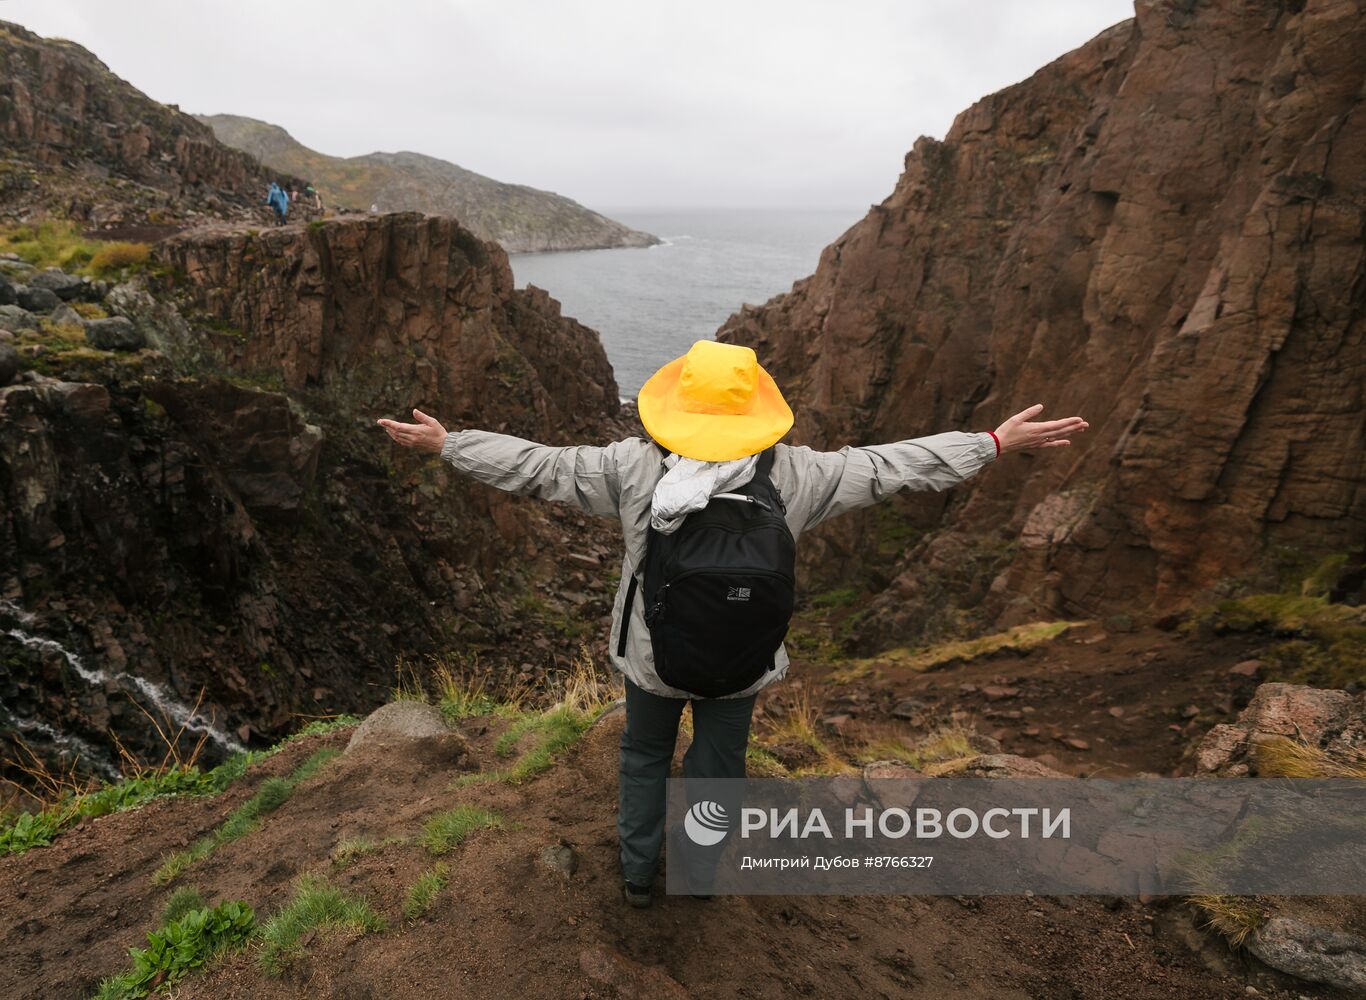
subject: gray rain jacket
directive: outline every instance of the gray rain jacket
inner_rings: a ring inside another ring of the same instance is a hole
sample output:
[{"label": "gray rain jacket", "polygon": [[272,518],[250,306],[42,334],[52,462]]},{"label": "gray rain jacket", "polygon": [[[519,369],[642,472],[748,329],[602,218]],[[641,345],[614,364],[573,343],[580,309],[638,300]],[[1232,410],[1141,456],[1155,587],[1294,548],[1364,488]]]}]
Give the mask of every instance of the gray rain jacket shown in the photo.
[{"label": "gray rain jacket", "polygon": [[[477,430],[449,432],[440,455],[458,470],[486,484],[508,492],[568,503],[594,515],[620,518],[626,548],[613,613],[610,646],[611,664],[639,687],[664,697],[691,698],[690,694],[662,683],[654,668],[649,633],[643,619],[643,565],[653,490],[665,471],[661,452],[651,440],[633,437],[603,446],[546,446],[512,436]],[[952,431],[894,443],[821,452],[802,446],[777,445],[770,479],[786,503],[786,518],[794,538],[828,518],[873,504],[901,490],[943,490],[971,478],[997,455],[990,433]],[[783,677],[790,662],[784,645],[775,654],[775,667],[749,688],[730,697],[746,696]],[[622,614],[630,578],[638,573],[640,577],[626,624]],[[618,655],[622,628],[627,629],[623,655]]]}]

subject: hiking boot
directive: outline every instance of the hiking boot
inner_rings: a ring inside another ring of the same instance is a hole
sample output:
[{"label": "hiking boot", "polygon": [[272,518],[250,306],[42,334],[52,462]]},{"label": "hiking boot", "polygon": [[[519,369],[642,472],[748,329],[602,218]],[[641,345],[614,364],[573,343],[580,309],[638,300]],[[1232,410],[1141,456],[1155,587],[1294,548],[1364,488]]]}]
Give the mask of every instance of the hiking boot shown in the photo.
[{"label": "hiking boot", "polygon": [[626,901],[634,908],[648,908],[652,902],[651,887],[647,885],[642,886],[625,879],[623,891]]}]

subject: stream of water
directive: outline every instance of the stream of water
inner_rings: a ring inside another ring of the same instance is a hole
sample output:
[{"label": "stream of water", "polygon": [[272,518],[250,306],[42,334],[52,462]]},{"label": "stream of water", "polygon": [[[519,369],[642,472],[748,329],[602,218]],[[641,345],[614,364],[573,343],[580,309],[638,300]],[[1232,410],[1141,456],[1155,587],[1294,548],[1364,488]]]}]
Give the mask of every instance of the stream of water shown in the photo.
[{"label": "stream of water", "polygon": [[[89,686],[105,688],[112,683],[135,700],[142,699],[144,709],[171,722],[173,731],[180,728],[205,735],[209,741],[228,753],[246,751],[242,744],[191,707],[177,699],[163,686],[138,675],[122,671],[112,672],[88,665],[76,654],[57,641],[34,634],[29,630],[37,627],[36,617],[11,601],[0,600],[0,615],[8,616],[14,624],[7,627],[0,625],[0,635],[43,655],[59,657],[76,677]],[[21,717],[1,703],[0,711],[13,720],[13,726],[19,733],[33,736],[71,754],[77,754],[92,767],[112,777],[117,777],[119,772],[110,754],[100,750],[79,737],[61,732],[45,721]]]}]

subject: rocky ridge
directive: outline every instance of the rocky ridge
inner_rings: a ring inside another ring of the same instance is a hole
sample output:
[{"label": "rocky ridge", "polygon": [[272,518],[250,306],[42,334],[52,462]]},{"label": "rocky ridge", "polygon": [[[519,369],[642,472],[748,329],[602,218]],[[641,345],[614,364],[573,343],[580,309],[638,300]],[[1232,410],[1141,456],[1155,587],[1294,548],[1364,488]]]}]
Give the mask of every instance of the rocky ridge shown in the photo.
[{"label": "rocky ridge", "polygon": [[94,228],[135,225],[175,227],[197,219],[266,217],[262,205],[268,184],[275,177],[251,157],[218,141],[211,130],[174,106],[159,104],[116,76],[89,51],[72,42],[41,37],[19,25],[0,21],[0,212],[0,219],[24,220],[43,215],[78,220]]},{"label": "rocky ridge", "polygon": [[441,159],[413,152],[375,153],[351,157],[334,157],[305,147],[281,127],[242,116],[221,114],[196,116],[200,122],[211,127],[220,140],[259,159],[267,167],[310,177],[327,203],[362,211],[375,204],[381,212],[410,211],[452,216],[482,239],[495,241],[509,252],[572,250],[651,246],[659,242],[656,237],[630,228],[560,195],[527,186],[500,182]]},{"label": "rocky ridge", "polygon": [[1351,0],[1188,4],[1139,0],[1134,17],[961,114],[943,140],[919,139],[892,194],[824,251],[817,272],[767,304],[732,316],[718,337],[755,347],[795,405],[797,438],[818,448],[908,438],[952,428],[981,430],[1038,401],[1046,417],[1082,413],[1092,428],[1068,450],[1013,456],[943,497],[897,498],[894,507],[838,521],[809,539],[805,565],[817,586],[858,573],[884,593],[863,619],[862,642],[911,641],[965,619],[994,629],[1053,615],[1159,614],[1248,587],[1275,590],[1280,574],[1335,552],[1360,552],[1366,539],[1366,452],[1361,398],[1366,264],[1361,236],[1366,215],[1365,13]]}]

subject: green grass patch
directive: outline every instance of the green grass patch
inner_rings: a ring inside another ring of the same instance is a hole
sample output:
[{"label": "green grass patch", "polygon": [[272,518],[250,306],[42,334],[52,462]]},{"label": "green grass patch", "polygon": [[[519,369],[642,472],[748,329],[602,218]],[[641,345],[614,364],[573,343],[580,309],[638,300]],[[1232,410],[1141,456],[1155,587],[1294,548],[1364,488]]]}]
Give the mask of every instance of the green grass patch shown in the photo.
[{"label": "green grass patch", "polygon": [[438,861],[433,867],[424,872],[409,886],[404,905],[404,917],[412,920],[424,915],[432,906],[438,893],[448,884],[449,874],[448,865]]},{"label": "green grass patch", "polygon": [[258,962],[269,975],[279,975],[288,961],[303,952],[298,942],[310,930],[347,930],[359,933],[376,932],[385,929],[384,921],[365,900],[349,896],[315,876],[306,876],[298,882],[294,898],[261,927],[259,936],[262,944]]},{"label": "green grass patch", "polygon": [[274,777],[265,780],[253,795],[233,812],[214,832],[198,840],[188,849],[168,856],[151,878],[155,884],[166,884],[178,877],[191,866],[207,857],[223,845],[244,836],[258,828],[264,817],[277,809],[289,799],[297,785],[312,775],[341,751],[325,747],[315,752],[287,778]]},{"label": "green grass patch", "polygon": [[0,829],[0,855],[23,853],[31,848],[49,846],[58,833],[86,817],[97,817],[138,807],[156,798],[171,795],[210,796],[222,790],[231,780],[227,763],[204,773],[194,766],[175,767],[159,773],[143,773],[85,792],[70,793],[35,813],[25,811]]},{"label": "green grass patch", "polygon": [[375,852],[379,849],[379,844],[367,838],[353,838],[340,842],[332,853],[332,861],[339,867],[344,867],[365,856]]},{"label": "green grass patch", "polygon": [[0,249],[17,254],[22,259],[40,269],[56,267],[66,272],[100,278],[110,277],[127,269],[139,269],[148,265],[150,246],[144,243],[125,243],[94,240],[83,236],[79,226],[72,222],[63,220],[49,220],[33,225],[26,225],[0,231]]},{"label": "green grass patch", "polygon": [[[1206,627],[1218,634],[1233,632],[1266,634],[1280,640],[1261,653],[1266,679],[1321,687],[1342,688],[1366,683],[1366,609],[1333,603],[1320,595],[1301,593],[1263,593],[1222,601],[1195,614],[1180,626],[1183,631]],[[1312,576],[1305,586],[1319,579]]]},{"label": "green grass patch", "polygon": [[757,777],[778,777],[787,776],[788,770],[774,754],[765,748],[755,743],[751,742],[746,751],[747,773]]},{"label": "green grass patch", "polygon": [[468,717],[491,715],[498,711],[500,704],[484,687],[449,686],[442,688],[438,704],[444,718],[449,722],[455,722]]},{"label": "green grass patch", "polygon": [[[313,721],[268,749],[233,754],[222,763],[206,771],[194,765],[175,766],[159,772],[146,771],[88,791],[69,792],[38,811],[0,818],[0,856],[21,853],[32,848],[49,846],[55,837],[84,817],[92,818],[139,807],[159,797],[176,795],[209,796],[218,794],[244,775],[250,767],[272,756],[301,739],[329,733],[358,724],[361,720],[352,714],[329,719]],[[309,771],[292,779],[297,783],[313,772]],[[326,761],[309,759],[315,769]]]},{"label": "green grass patch", "polygon": [[809,602],[813,607],[825,609],[832,609],[848,607],[854,603],[863,591],[859,588],[851,586],[844,586],[825,591],[810,597]]},{"label": "green grass patch", "polygon": [[468,805],[460,805],[450,810],[435,815],[424,825],[421,841],[432,855],[441,855],[447,853],[465,840],[469,834],[478,829],[500,827],[503,821],[498,814],[486,809]]},{"label": "green grass patch", "polygon": [[252,935],[255,928],[255,918],[251,907],[241,901],[227,901],[216,907],[190,910],[147,935],[148,948],[129,948],[133,968],[121,974],[103,981],[94,996],[96,1000],[123,1000],[145,997],[155,988],[175,983],[224,949],[244,941]]},{"label": "green grass patch", "polygon": [[501,757],[509,757],[526,741],[527,747],[508,768],[496,772],[499,780],[514,784],[520,783],[550,768],[557,756],[577,743],[600,713],[601,709],[586,711],[566,706],[560,706],[543,713],[523,716],[515,721],[495,742],[494,750]]},{"label": "green grass patch", "polygon": [[178,889],[172,894],[163,910],[162,921],[163,925],[174,923],[189,912],[206,908],[206,904],[197,888],[186,886]]},{"label": "green grass patch", "polygon": [[365,857],[374,854],[387,847],[407,843],[409,838],[396,836],[392,836],[378,842],[366,837],[349,838],[337,844],[331,855],[332,864],[337,870],[346,867]]}]

